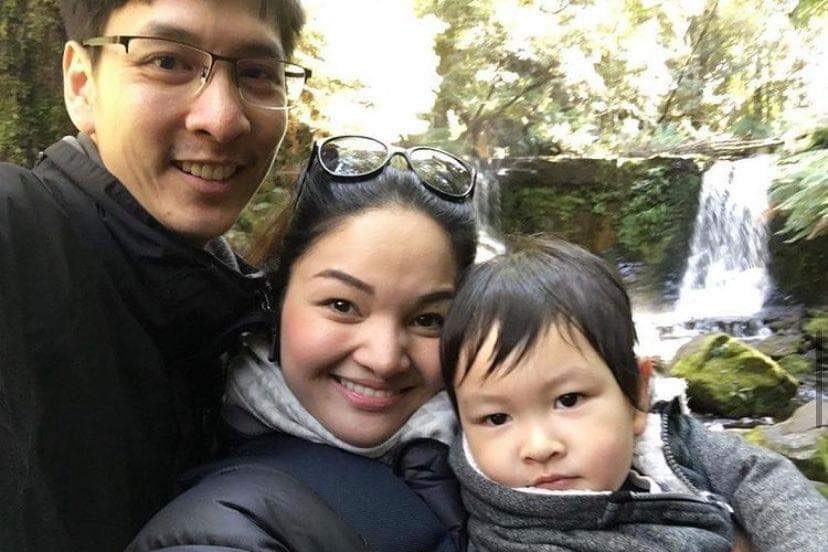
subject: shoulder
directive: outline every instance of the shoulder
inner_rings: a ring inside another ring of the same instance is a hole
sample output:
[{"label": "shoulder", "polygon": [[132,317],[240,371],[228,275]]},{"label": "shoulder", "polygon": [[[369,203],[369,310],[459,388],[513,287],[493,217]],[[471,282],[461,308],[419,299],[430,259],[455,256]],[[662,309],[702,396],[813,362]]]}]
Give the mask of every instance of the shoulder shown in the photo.
[{"label": "shoulder", "polygon": [[26,229],[31,226],[40,226],[48,222],[50,217],[57,216],[63,218],[64,214],[59,203],[46,185],[33,171],[23,167],[6,163],[0,163],[0,223],[8,232],[22,226]]},{"label": "shoulder", "polygon": [[290,550],[349,551],[365,550],[364,543],[360,536],[349,527],[304,483],[290,474],[256,458],[238,458],[231,462],[225,462],[202,470],[194,484],[161,510],[139,533],[128,549],[129,552],[142,552],[177,547],[176,551],[193,551],[215,547],[224,547],[230,550]]}]

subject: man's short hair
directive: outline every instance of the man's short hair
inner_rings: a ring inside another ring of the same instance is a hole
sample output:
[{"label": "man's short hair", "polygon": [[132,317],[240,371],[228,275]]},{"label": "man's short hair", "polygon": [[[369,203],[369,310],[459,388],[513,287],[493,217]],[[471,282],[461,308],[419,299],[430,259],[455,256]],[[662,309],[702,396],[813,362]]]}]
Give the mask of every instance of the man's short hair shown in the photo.
[{"label": "man's short hair", "polygon": [[[151,3],[153,0],[61,0],[61,13],[68,40],[82,41],[102,34],[112,12],[131,2]],[[262,18],[267,17],[275,20],[286,59],[290,59],[296,44],[301,29],[305,22],[305,15],[299,0],[260,0],[260,13]]]},{"label": "man's short hair", "polygon": [[[497,336],[484,378],[495,372],[508,373],[552,325],[556,326],[563,338],[575,343],[571,330],[578,330],[607,365],[621,389],[632,405],[638,406],[639,373],[634,348],[636,337],[629,297],[619,276],[604,260],[573,244],[560,240],[538,237],[513,238],[509,252],[473,267],[465,275],[446,318],[441,337],[441,365],[449,396],[456,405],[454,388],[457,372],[464,378],[494,328]],[[514,352],[514,362],[504,364]]]}]

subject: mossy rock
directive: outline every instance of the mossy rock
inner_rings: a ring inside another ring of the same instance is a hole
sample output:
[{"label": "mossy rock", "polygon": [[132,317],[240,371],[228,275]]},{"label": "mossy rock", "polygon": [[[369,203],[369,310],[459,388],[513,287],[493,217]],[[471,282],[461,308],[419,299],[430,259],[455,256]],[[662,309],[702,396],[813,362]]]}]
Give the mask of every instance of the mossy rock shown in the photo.
[{"label": "mossy rock", "polygon": [[772,358],[777,359],[795,354],[799,352],[802,346],[803,342],[802,336],[797,334],[787,335],[776,334],[754,344],[756,349]]},{"label": "mossy rock", "polygon": [[814,363],[805,356],[797,354],[791,354],[777,360],[777,363],[790,374],[797,376],[814,373],[815,369]]},{"label": "mossy rock", "polygon": [[828,483],[828,427],[820,425],[817,419],[821,407],[823,418],[828,415],[828,402],[824,401],[819,406],[815,400],[797,409],[789,420],[770,426],[759,426],[741,435],[749,443],[776,451],[792,461],[804,475],[813,481]]},{"label": "mossy rock", "polygon": [[724,333],[717,333],[697,338],[701,343],[690,344],[684,351],[693,351],[688,354],[677,353],[670,371],[671,375],[684,378],[688,381],[688,395],[691,408],[700,412],[736,418],[747,416],[783,416],[790,413],[790,399],[795,395],[798,383],[796,379],[783,369],[768,356]]},{"label": "mossy rock", "polygon": [[818,339],[825,340],[828,336],[828,316],[820,316],[809,319],[803,326],[803,330],[805,334]]}]

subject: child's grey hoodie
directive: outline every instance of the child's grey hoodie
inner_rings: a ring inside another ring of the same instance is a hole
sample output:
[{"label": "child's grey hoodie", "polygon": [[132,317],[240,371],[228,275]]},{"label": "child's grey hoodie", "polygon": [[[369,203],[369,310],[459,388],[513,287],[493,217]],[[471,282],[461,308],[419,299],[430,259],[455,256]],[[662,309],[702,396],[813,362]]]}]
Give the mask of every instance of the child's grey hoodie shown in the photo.
[{"label": "child's grey hoodie", "polygon": [[470,549],[485,552],[539,552],[566,551],[591,552],[666,551],[731,552],[735,522],[749,538],[753,552],[828,552],[828,503],[787,459],[775,453],[746,444],[739,436],[709,431],[684,413],[681,399],[654,403],[643,438],[637,443],[633,469],[655,481],[654,492],[618,491],[611,493],[529,493],[500,486],[482,475],[468,460],[461,440],[452,447],[450,461],[462,486],[463,501],[469,512]]}]

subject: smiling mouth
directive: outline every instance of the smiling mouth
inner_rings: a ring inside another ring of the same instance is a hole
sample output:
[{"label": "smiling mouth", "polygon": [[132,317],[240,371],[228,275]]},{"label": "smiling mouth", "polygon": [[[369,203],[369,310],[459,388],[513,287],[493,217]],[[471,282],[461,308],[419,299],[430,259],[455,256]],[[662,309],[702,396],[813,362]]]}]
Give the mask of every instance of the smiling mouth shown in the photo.
[{"label": "smiling mouth", "polygon": [[182,161],[183,162],[176,161],[173,163],[179,170],[205,180],[218,181],[226,180],[233,176],[240,169],[239,165],[233,164],[201,163]]},{"label": "smiling mouth", "polygon": [[376,398],[385,399],[394,397],[400,394],[401,390],[396,390],[378,389],[366,386],[337,376],[333,376],[335,380],[347,389],[359,395],[370,398]]}]

